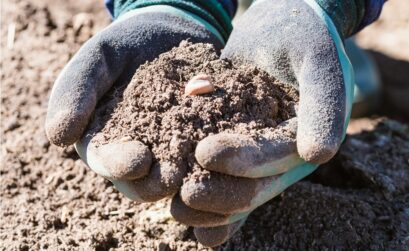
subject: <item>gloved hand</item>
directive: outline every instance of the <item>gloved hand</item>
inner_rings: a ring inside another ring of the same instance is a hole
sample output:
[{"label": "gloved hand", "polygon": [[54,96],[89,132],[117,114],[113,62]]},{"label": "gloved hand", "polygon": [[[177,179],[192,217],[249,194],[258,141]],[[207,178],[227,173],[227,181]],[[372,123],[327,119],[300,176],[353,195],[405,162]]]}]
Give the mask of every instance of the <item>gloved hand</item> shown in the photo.
[{"label": "gloved hand", "polygon": [[[156,5],[161,1],[116,1],[120,4],[126,2],[131,4],[126,6],[115,6],[120,10],[141,7],[127,12],[102,31],[86,42],[61,72],[53,88],[49,102],[46,121],[46,130],[48,137],[52,143],[62,146],[76,143],[76,149],[80,156],[94,171],[113,182],[116,187],[128,197],[139,202],[154,201],[175,193],[180,188],[185,171],[171,166],[151,166],[152,158],[149,148],[139,141],[115,142],[98,147],[90,143],[93,137],[84,132],[99,100],[114,84],[118,79],[129,80],[140,65],[155,58],[160,54],[167,51],[176,46],[183,40],[188,39],[192,42],[201,42],[214,44],[216,48],[222,48],[230,26],[217,21],[217,11],[224,12],[219,6],[208,12],[203,6],[192,2],[178,1],[178,8],[167,5]],[[154,2],[152,6],[145,7],[150,2]]]},{"label": "gloved hand", "polygon": [[194,232],[200,242],[208,246],[216,246],[226,241],[244,222],[251,211],[277,195],[291,185],[314,171],[318,164],[326,162],[334,156],[344,137],[351,110],[354,86],[354,79],[352,69],[344,50],[342,41],[360,28],[364,19],[364,1],[308,0],[260,0],[253,4],[236,25],[223,52],[222,57],[252,64],[268,72],[286,84],[291,85],[298,89],[300,97],[297,117],[288,121],[273,131],[256,140],[251,139],[243,135],[220,134],[207,137],[198,144],[195,154],[198,163],[205,169],[211,171],[201,178],[192,178],[183,184],[180,194],[173,199],[171,211],[176,219],[188,225],[195,227]]},{"label": "gloved hand", "polygon": [[256,140],[246,135],[222,133],[210,136],[199,142],[194,155],[200,166],[207,170],[205,174],[193,173],[182,186],[180,193],[173,198],[171,206],[171,213],[175,219],[190,226],[194,226],[194,232],[199,242],[207,246],[217,246],[229,239],[244,223],[250,213],[258,207],[281,193],[288,187],[314,171],[318,165],[305,162],[297,153],[296,135],[297,131],[297,117],[281,123],[277,128]]}]

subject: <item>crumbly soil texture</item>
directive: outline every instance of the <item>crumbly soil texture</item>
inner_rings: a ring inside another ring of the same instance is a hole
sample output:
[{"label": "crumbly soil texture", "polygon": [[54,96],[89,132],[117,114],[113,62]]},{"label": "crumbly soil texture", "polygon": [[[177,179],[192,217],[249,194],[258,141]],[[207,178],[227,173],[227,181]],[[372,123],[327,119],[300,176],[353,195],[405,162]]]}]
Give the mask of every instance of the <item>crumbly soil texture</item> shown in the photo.
[{"label": "crumbly soil texture", "polygon": [[[142,142],[151,149],[154,161],[153,165],[167,163],[175,168],[192,169],[195,165],[194,151],[198,141],[209,135],[222,132],[239,133],[256,137],[263,134],[267,130],[271,130],[280,123],[295,116],[295,107],[298,101],[298,94],[295,89],[282,84],[266,73],[248,65],[238,65],[226,60],[220,59],[214,47],[210,44],[193,44],[183,40],[179,46],[161,55],[156,59],[139,67],[129,85],[123,88],[117,88],[105,98],[100,103],[89,129],[86,135],[94,135],[92,141],[96,146],[120,140],[137,140]],[[214,87],[214,91],[207,94],[189,96],[184,94],[185,86],[191,78],[198,74],[205,74],[209,76]]]},{"label": "crumbly soil texture", "polygon": [[[49,92],[56,77],[68,60],[86,40],[109,23],[106,12],[101,4],[93,0],[76,1],[72,0],[5,0],[2,5],[1,40],[1,115],[0,250],[208,250],[196,242],[191,229],[174,221],[169,214],[169,200],[163,200],[157,203],[136,204],[117,192],[110,183],[88,169],[78,157],[73,148],[61,149],[49,144],[44,131],[45,115]],[[307,179],[296,184],[273,200],[259,208],[249,217],[245,226],[217,250],[407,250],[409,238],[409,133],[406,125],[395,121],[366,119],[357,123],[358,130],[349,135],[335,158]],[[409,8],[407,1],[391,1],[386,4],[380,20],[369,35],[368,39],[380,43],[392,41],[385,34],[395,34],[394,39],[399,40],[401,36],[391,28],[407,30],[409,26],[407,19]],[[388,47],[387,43],[382,47],[367,47],[381,54],[384,48],[394,48],[401,57],[397,60],[392,54],[388,54],[388,61],[383,57],[375,57],[382,68],[382,78],[389,83],[409,81],[408,74],[396,75],[396,64],[405,67],[409,64],[408,47]],[[400,22],[385,30],[381,24]],[[404,31],[401,39],[408,39]],[[392,59],[395,64],[388,64]]]}]

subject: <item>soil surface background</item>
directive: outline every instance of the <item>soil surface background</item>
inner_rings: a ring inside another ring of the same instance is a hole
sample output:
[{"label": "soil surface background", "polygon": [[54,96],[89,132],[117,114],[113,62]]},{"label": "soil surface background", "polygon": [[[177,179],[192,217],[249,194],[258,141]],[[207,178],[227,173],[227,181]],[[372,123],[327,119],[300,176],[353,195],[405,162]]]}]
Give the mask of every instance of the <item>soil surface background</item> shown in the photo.
[{"label": "soil surface background", "polygon": [[[125,198],[115,190],[109,182],[98,176],[84,165],[72,147],[63,149],[50,145],[44,133],[45,112],[50,90],[57,75],[82,43],[109,23],[108,16],[101,3],[91,0],[80,1],[68,0],[6,0],[2,2],[1,29],[1,113],[0,250],[207,250],[197,243],[190,228],[176,223],[169,214],[169,200],[163,200],[157,203],[139,205]],[[288,189],[278,197],[256,210],[249,218],[246,224],[229,242],[217,249],[224,250],[303,250],[307,249],[322,250],[405,250],[409,245],[409,132],[406,123],[409,119],[395,107],[399,104],[406,104],[408,95],[403,95],[409,88],[409,52],[407,31],[409,27],[409,3],[405,0],[387,1],[380,21],[362,32],[357,39],[374,57],[379,67],[386,92],[381,113],[401,121],[368,118],[353,121],[349,129],[349,135],[335,158],[312,175]]]}]

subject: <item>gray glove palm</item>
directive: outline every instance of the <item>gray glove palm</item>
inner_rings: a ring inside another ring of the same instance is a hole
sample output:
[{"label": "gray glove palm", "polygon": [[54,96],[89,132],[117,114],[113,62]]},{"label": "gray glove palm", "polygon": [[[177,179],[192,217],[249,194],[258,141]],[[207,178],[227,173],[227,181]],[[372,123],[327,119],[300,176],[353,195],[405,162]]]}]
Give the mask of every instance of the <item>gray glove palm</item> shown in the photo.
[{"label": "gray glove palm", "polygon": [[258,1],[244,15],[235,28],[223,52],[222,57],[248,62],[270,73],[283,82],[298,88],[300,95],[298,114],[297,145],[298,152],[303,159],[316,163],[322,163],[327,161],[336,153],[343,138],[344,128],[348,118],[352,102],[351,95],[353,88],[349,82],[350,76],[344,74],[339,53],[343,53],[337,45],[327,26],[312,8],[302,0],[297,0],[281,1]]}]

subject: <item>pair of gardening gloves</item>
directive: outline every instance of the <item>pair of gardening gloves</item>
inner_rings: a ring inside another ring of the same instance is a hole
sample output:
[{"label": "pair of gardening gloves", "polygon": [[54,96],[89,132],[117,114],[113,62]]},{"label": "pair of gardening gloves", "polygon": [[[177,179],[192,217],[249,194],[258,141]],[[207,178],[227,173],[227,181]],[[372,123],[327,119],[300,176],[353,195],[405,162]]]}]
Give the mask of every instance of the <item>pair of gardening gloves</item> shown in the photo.
[{"label": "pair of gardening gloves", "polygon": [[[120,13],[115,21],[84,44],[63,70],[56,81],[50,97],[46,121],[46,130],[51,143],[62,146],[74,144],[80,156],[91,169],[111,181],[117,189],[133,200],[140,202],[149,202],[161,199],[165,196],[173,196],[171,211],[176,220],[193,227],[197,239],[206,246],[220,245],[231,237],[244,223],[251,212],[315,170],[318,165],[331,159],[337,151],[344,137],[351,110],[354,86],[353,72],[344,48],[343,39],[356,32],[362,17],[354,0],[346,1],[330,13],[331,5],[312,0],[261,0],[254,3],[240,19],[225,43],[232,28],[225,10],[215,1],[173,1],[179,3],[172,5],[172,1],[151,1],[139,1],[140,5]],[[182,182],[187,173],[174,173],[170,176],[166,166],[152,166],[152,155],[147,147],[139,141],[114,142],[98,147],[92,144],[86,129],[99,100],[120,79],[129,79],[140,65],[177,46],[186,39],[192,42],[210,43],[222,50],[221,57],[240,62],[250,63],[267,72],[281,81],[298,89],[300,97],[296,118],[291,119],[255,141],[244,135],[222,133],[208,137],[199,142],[195,151],[196,161],[212,174],[197,182]],[[201,11],[208,10],[209,4],[215,4],[210,11]]]}]

